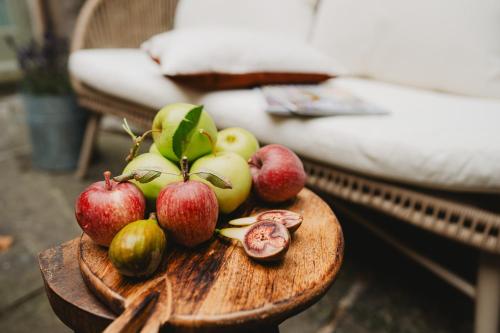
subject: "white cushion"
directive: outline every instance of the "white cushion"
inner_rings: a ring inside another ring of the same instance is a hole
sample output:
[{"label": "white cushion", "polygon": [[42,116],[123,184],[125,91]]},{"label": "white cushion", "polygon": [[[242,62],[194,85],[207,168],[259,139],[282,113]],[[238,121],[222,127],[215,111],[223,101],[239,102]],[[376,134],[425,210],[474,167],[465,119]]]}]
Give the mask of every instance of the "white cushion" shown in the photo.
[{"label": "white cushion", "polygon": [[327,82],[348,90],[366,100],[390,111],[390,115],[380,116],[342,116],[306,119],[298,118],[277,118],[265,113],[265,101],[259,90],[244,90],[208,93],[199,101],[214,118],[219,127],[241,126],[253,132],[262,142],[284,144],[303,156],[381,178],[447,190],[500,191],[500,101],[456,96],[402,87],[368,80],[343,78]]},{"label": "white cushion", "polygon": [[93,88],[113,96],[140,104],[149,107],[157,109],[167,104],[182,101],[189,101],[195,94],[185,89],[180,88],[162,75],[159,66],[151,60],[149,56],[139,49],[86,49],[72,53],[69,60],[69,69],[72,75],[87,85]]},{"label": "white cushion", "polygon": [[331,58],[304,42],[270,33],[259,32],[237,29],[230,30],[218,28],[210,29],[194,29],[174,30],[156,35],[142,44],[141,48],[160,61],[162,73],[169,76],[205,73],[221,73],[238,74],[272,72],[283,73],[305,73],[328,74],[333,75],[339,73]]},{"label": "white cushion", "polygon": [[361,75],[392,82],[480,97],[500,98],[500,0],[424,0],[412,1],[390,0],[369,1],[365,0],[324,0],[319,4],[317,19],[312,35],[312,43],[335,58],[354,75]]},{"label": "white cushion", "polygon": [[272,33],[278,33],[300,39],[305,41],[308,36],[314,15],[314,9],[315,1],[311,0],[198,0],[180,0],[176,11],[174,29],[218,27],[233,28],[243,28],[262,31]]}]

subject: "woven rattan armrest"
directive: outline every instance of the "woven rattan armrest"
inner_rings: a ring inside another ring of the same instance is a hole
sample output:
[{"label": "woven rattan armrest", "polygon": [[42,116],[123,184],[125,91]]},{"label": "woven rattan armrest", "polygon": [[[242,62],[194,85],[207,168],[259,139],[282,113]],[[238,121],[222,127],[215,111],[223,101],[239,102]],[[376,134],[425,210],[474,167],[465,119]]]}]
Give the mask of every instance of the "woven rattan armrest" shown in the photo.
[{"label": "woven rattan armrest", "polygon": [[[136,48],[145,40],[155,34],[172,29],[177,0],[87,0],[83,6],[78,17],[71,45],[71,53],[81,49],[96,48]],[[77,95],[82,92],[82,83],[72,76],[71,81]]]},{"label": "woven rattan armrest", "polygon": [[71,52],[81,49],[92,48],[124,48],[137,47],[145,40],[152,35],[172,29],[173,21],[177,0],[87,0],[84,5],[78,17],[71,46]]}]

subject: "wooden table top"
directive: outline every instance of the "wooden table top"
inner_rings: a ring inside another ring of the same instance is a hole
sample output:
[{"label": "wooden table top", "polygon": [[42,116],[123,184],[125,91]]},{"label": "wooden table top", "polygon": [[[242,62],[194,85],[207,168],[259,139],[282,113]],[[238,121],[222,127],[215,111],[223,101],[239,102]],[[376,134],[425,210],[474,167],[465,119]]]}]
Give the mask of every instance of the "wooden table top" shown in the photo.
[{"label": "wooden table top", "polygon": [[[316,302],[327,290],[335,279],[343,259],[343,236],[339,223],[329,206],[311,191],[304,189],[292,203],[279,207],[301,213],[305,217],[302,225],[293,236],[289,251],[283,261],[273,264],[259,264],[248,258],[239,244],[216,239],[195,250],[184,250],[174,247],[170,249],[158,274],[167,274],[172,283],[174,305],[169,327],[180,332],[196,330],[219,332],[223,329],[230,331],[254,330],[258,327],[272,327]],[[49,300],[55,312],[65,324],[77,331],[88,332],[99,332],[115,318],[114,313],[93,297],[83,282],[78,264],[78,254],[81,246],[79,238],[42,252],[39,258],[41,270]],[[105,273],[100,276],[103,281],[120,279],[115,290],[125,297],[131,288],[135,288],[130,280],[122,279],[110,264]],[[99,261],[106,260],[106,250],[86,241],[82,245]],[[258,211],[270,207],[256,206],[252,211]]]}]

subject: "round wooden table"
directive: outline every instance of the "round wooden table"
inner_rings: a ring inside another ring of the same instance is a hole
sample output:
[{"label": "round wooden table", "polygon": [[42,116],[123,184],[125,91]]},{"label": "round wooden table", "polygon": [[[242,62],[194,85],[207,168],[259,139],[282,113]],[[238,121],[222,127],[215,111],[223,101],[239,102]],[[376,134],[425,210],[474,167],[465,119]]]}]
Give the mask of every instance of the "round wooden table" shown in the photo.
[{"label": "round wooden table", "polygon": [[[195,250],[185,250],[170,246],[162,267],[171,281],[173,303],[171,316],[166,329],[177,332],[278,332],[278,325],[287,318],[305,309],[319,300],[333,283],[341,265],[343,256],[343,235],[338,221],[328,205],[311,191],[304,189],[295,200],[279,207],[256,204],[246,210],[249,214],[263,209],[276,208],[288,209],[302,214],[304,218],[302,225],[293,236],[290,248],[284,260],[273,264],[260,264],[249,259],[237,243],[224,241],[216,238]],[[93,296],[83,281],[78,262],[78,254],[88,243],[82,244],[78,238],[42,252],[38,258],[49,301],[55,313],[67,326],[78,332],[101,332],[117,315]],[[100,277],[104,280],[115,274],[112,266]],[[106,252],[105,248],[95,248],[95,253],[105,258]],[[118,281],[123,285],[130,285],[129,281]]]}]

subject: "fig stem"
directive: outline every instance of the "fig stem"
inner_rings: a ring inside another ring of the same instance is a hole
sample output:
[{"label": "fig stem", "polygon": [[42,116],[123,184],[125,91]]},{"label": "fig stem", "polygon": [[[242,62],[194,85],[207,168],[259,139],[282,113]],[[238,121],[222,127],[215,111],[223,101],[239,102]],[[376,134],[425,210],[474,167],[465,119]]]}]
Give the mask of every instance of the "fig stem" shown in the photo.
[{"label": "fig stem", "polygon": [[183,156],[181,160],[181,171],[184,183],[185,182],[189,180],[188,165],[188,160],[186,156]]},{"label": "fig stem", "polygon": [[112,187],[110,179],[111,179],[111,172],[109,171],[105,171],[104,173],[105,183],[105,187],[108,191],[112,190]]}]

